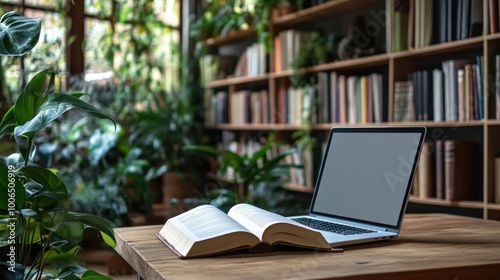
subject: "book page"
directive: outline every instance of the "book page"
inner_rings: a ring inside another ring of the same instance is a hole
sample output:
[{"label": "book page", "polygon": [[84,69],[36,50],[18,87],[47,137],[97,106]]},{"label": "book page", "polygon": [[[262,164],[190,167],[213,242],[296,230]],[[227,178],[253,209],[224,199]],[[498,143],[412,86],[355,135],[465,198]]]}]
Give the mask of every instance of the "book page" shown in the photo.
[{"label": "book page", "polygon": [[171,222],[175,224],[195,241],[202,240],[237,231],[249,231],[229,217],[222,211],[214,206],[208,205],[203,205],[189,211],[171,219]]},{"label": "book page", "polygon": [[246,228],[260,239],[262,240],[263,234],[266,228],[274,224],[279,223],[297,224],[289,219],[282,216],[278,214],[270,212],[248,204],[239,204],[232,207],[228,213],[228,215]]},{"label": "book page", "polygon": [[249,232],[246,228],[239,224],[219,209],[210,205],[202,205],[168,220],[159,233],[167,242],[183,255],[186,255],[195,242],[206,240],[231,233],[236,232]]}]

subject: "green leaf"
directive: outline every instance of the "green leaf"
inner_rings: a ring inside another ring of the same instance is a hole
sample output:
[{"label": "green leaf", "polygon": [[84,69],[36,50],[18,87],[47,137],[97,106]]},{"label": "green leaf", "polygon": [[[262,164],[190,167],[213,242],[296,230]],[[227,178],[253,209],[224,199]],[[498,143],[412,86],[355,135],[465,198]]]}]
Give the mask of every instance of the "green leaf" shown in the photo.
[{"label": "green leaf", "polygon": [[23,124],[35,117],[39,109],[45,98],[44,93],[46,89],[47,81],[47,71],[45,70],[38,73],[31,79],[23,90],[18,98],[15,103],[14,108],[15,119],[18,124]]},{"label": "green leaf", "polygon": [[18,172],[19,175],[22,175],[42,185],[44,189],[56,192],[63,193],[67,195],[67,189],[63,182],[52,172],[50,170],[34,166],[25,166],[20,168]]},{"label": "green leaf", "polygon": [[37,43],[39,39],[41,28],[41,19],[27,18],[15,12],[9,12],[0,17],[0,55],[5,55],[20,56],[31,50]]},{"label": "green leaf", "polygon": [[105,219],[95,215],[86,213],[82,213],[68,212],[69,215],[73,218],[72,220],[80,222],[88,226],[99,230],[104,240],[110,247],[116,247],[116,242],[113,229],[115,225],[109,221]]},{"label": "green leaf", "polygon": [[16,127],[14,131],[14,136],[17,137],[24,134],[37,131],[45,127],[64,113],[70,109],[74,108],[78,108],[95,117],[111,120],[116,128],[116,124],[111,117],[100,110],[80,99],[69,94],[61,93],[50,93],[47,97],[41,106],[40,106],[38,114],[28,122],[24,123],[24,125]]},{"label": "green leaf", "polygon": [[14,113],[14,107],[16,106],[12,106],[6,113],[3,117],[1,122],[0,125],[0,137],[7,133],[13,133],[14,129],[15,120]]},{"label": "green leaf", "polygon": [[86,272],[82,274],[81,279],[84,280],[112,280],[112,279],[108,277],[98,273],[98,272],[91,270],[87,270]]},{"label": "green leaf", "polygon": [[[16,206],[15,205],[15,210],[18,210],[24,207],[26,196],[24,188],[22,184],[19,180],[15,175],[14,170],[9,170],[12,165],[7,166],[2,162],[0,162],[0,193],[5,194],[5,198],[0,199],[0,209],[5,210],[10,210],[8,206],[8,199],[12,194],[14,198]],[[10,190],[14,188],[14,191]]]}]

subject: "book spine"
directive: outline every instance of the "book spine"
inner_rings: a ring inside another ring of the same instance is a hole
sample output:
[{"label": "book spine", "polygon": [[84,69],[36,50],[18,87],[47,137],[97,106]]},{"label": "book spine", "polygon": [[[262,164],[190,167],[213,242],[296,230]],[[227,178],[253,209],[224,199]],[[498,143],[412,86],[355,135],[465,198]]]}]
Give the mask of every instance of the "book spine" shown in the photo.
[{"label": "book spine", "polygon": [[444,167],[444,141],[442,140],[437,140],[435,143],[435,161],[436,159],[435,170],[436,174],[435,175],[436,180],[435,184],[436,188],[436,198],[443,199],[445,198],[444,191],[445,180]]}]

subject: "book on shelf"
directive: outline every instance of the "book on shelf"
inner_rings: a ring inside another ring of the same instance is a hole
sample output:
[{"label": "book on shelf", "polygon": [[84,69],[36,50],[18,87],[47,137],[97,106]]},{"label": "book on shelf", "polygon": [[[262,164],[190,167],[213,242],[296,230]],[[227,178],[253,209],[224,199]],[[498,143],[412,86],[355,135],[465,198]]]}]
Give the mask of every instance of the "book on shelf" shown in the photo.
[{"label": "book on shelf", "polygon": [[500,157],[495,157],[494,160],[494,183],[493,198],[493,202],[499,204],[500,204]]},{"label": "book on shelf", "polygon": [[412,81],[396,81],[395,84],[394,91],[393,114],[393,120],[396,122],[406,122],[415,120],[414,113],[414,107],[413,98],[414,92],[413,85]]},{"label": "book on shelf", "polygon": [[277,35],[279,42],[275,41],[275,45],[279,46],[280,49],[276,51],[276,54],[280,56],[275,58],[275,62],[280,64],[279,65],[275,65],[275,69],[286,70],[292,69],[292,64],[294,60],[298,55],[303,47],[306,43],[310,36],[310,33],[305,31],[290,29],[281,31]]},{"label": "book on shelf", "polygon": [[418,196],[422,198],[426,198],[435,197],[435,193],[436,189],[435,184],[435,143],[427,141],[428,142],[424,142],[417,169],[418,183]]},{"label": "book on shelf", "polygon": [[[269,95],[267,89],[260,90],[256,90],[252,91],[248,90],[242,90],[234,92],[227,97],[227,93],[221,96],[219,103],[222,103],[221,107],[227,104],[227,99],[229,99],[230,112],[229,115],[229,123],[234,124],[260,124],[269,123],[270,114]],[[227,114],[227,109],[224,108],[224,111],[219,113]]]},{"label": "book on shelf", "polygon": [[472,141],[448,140],[444,142],[444,157],[445,199],[453,201],[458,200],[473,200],[477,199],[477,192],[479,187],[478,182],[478,163],[479,165],[478,155],[479,151],[476,143]]},{"label": "book on shelf", "polygon": [[218,91],[214,93],[214,89],[206,89],[204,99],[205,97],[205,104],[206,108],[205,113],[205,125],[215,125],[219,124],[228,123],[227,92],[223,91]]},{"label": "book on shelf", "polygon": [[469,33],[469,37],[473,37],[482,35],[483,33],[483,0],[472,0],[471,5],[471,10],[470,15],[471,17],[470,22]]},{"label": "book on shelf", "polygon": [[409,0],[408,15],[408,22],[407,43],[407,49],[411,49],[415,47],[415,16],[416,18],[415,11],[415,0]]},{"label": "book on shelf", "polygon": [[445,168],[444,161],[444,140],[436,140],[435,143],[435,188],[436,188],[435,192],[436,198],[440,199],[444,199],[445,197],[445,176],[444,172]]},{"label": "book on shelf", "polygon": [[397,52],[409,49],[408,48],[408,41],[409,9],[408,5],[404,5],[408,3],[401,2],[398,6],[394,13],[393,22],[393,52]]},{"label": "book on shelf", "polygon": [[161,230],[157,233],[157,237],[180,258],[191,258],[207,256],[240,250],[245,250],[252,253],[269,252],[277,245],[287,245],[320,250],[331,251],[332,249],[319,231],[313,230],[282,216],[248,204],[239,204],[232,207],[227,214],[212,205],[202,205],[167,220]]},{"label": "book on shelf", "polygon": [[267,54],[265,50],[263,43],[256,42],[252,44],[245,48],[238,58],[233,74],[236,77],[254,76],[266,73],[268,68],[267,63]]},{"label": "book on shelf", "polygon": [[490,34],[492,34],[498,32],[499,28],[499,18],[498,20],[499,12],[499,5],[498,0],[487,0],[488,2],[488,10],[489,22],[488,27],[489,25]]},{"label": "book on shelf", "polygon": [[495,100],[494,105],[495,103],[495,108],[494,112],[495,112],[494,118],[498,120],[499,118],[500,120],[500,54],[496,54],[498,55],[495,55],[495,75],[495,94],[494,96]]},{"label": "book on shelf", "polygon": [[433,102],[433,113],[434,121],[443,121],[444,119],[444,96],[443,75],[442,70],[437,68],[432,71],[432,72]]}]

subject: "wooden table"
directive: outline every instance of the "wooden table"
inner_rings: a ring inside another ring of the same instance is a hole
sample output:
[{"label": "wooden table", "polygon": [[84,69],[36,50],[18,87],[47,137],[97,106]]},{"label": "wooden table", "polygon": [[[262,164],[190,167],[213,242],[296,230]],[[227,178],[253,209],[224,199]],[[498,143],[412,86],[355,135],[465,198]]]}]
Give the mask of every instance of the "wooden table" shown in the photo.
[{"label": "wooden table", "polygon": [[197,259],[181,260],[154,236],[159,231],[161,226],[146,226],[116,229],[115,234],[117,241],[116,251],[145,279],[196,279],[365,279],[500,279],[500,222],[441,214],[407,214],[404,220],[402,231],[398,239],[344,247],[344,253],[331,253],[302,250],[283,250],[266,254],[253,254],[240,253]]}]

